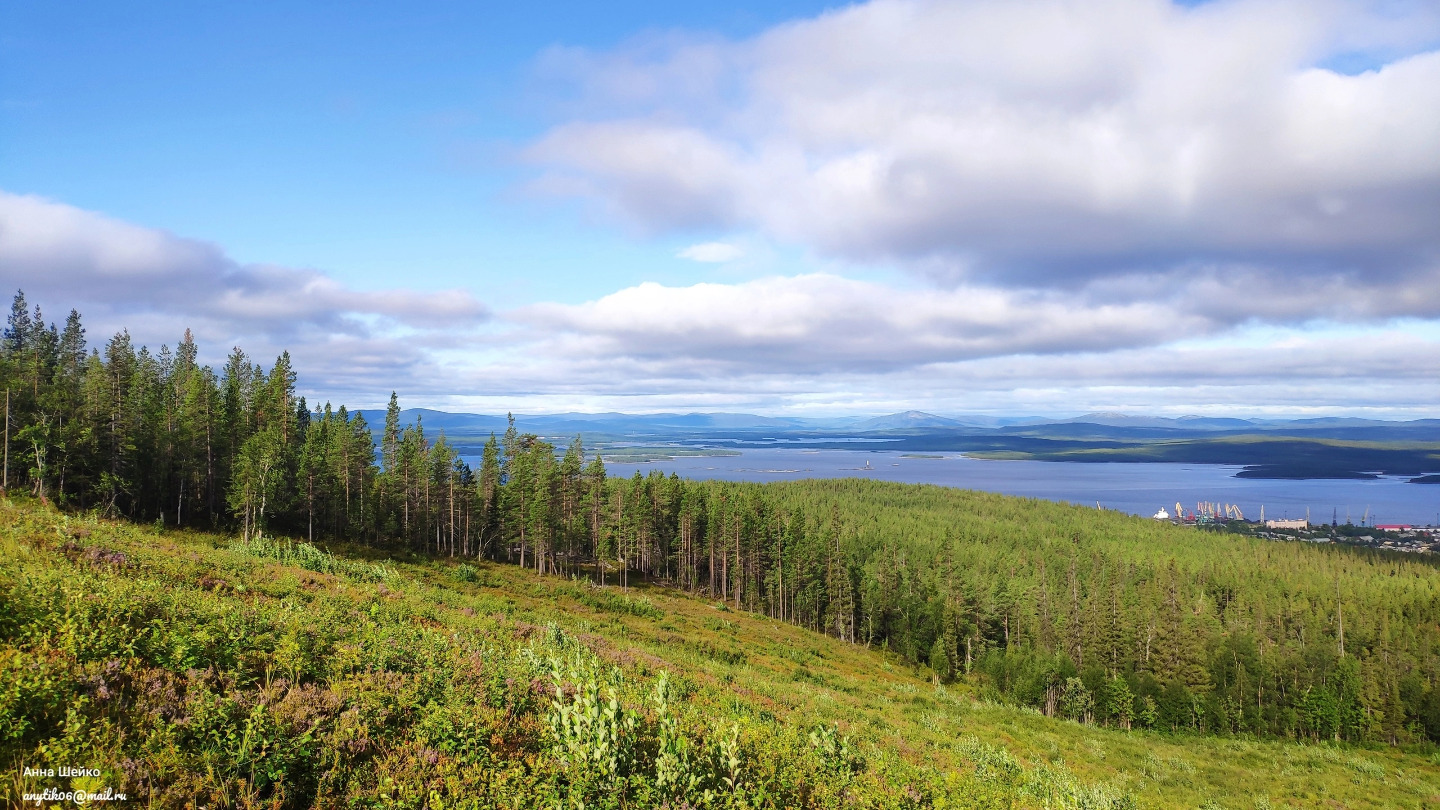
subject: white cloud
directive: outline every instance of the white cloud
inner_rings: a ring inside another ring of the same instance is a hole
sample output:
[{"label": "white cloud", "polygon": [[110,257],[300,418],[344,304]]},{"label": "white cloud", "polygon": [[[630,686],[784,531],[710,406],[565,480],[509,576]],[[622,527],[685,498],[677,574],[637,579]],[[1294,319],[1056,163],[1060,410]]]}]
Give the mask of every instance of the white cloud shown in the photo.
[{"label": "white cloud", "polygon": [[911,291],[824,274],[772,277],[736,284],[703,283],[683,288],[644,283],[581,305],[538,304],[511,314],[512,319],[531,324],[547,336],[542,345],[562,356],[576,353],[674,365],[688,375],[716,376],[740,371],[781,375],[899,370],[927,364],[1015,354],[1101,350],[1156,343],[1205,332],[1212,326],[1206,318],[1147,302],[1089,305],[1060,296],[969,287],[946,291]]},{"label": "white cloud", "polygon": [[[534,394],[551,378],[571,395],[641,397],[657,404],[694,396],[728,407],[838,403],[867,410],[898,406],[1056,410],[1140,407],[1372,408],[1432,412],[1440,343],[1405,331],[1440,314],[1440,5],[1336,0],[1231,0],[1185,7],[1165,0],[874,0],[779,26],[741,42],[671,33],[643,37],[611,52],[553,49],[540,68],[576,90],[567,117],[528,147],[541,192],[582,198],[643,233],[738,231],[832,261],[830,273],[686,287],[638,285],[578,306],[540,304],[508,314],[533,332],[517,353],[533,362],[505,367]],[[913,289],[843,278],[847,267],[899,267],[932,287]],[[1235,349],[1214,342],[1255,331],[1270,324],[1283,339]],[[1374,67],[1347,75],[1325,67],[1340,62]]]},{"label": "white cloud", "polygon": [[[569,70],[586,104],[586,116],[557,126],[531,146],[528,155],[543,172],[538,187],[590,199],[620,218],[648,230],[753,229],[765,237],[857,263],[896,262],[938,282],[1045,288],[1082,286],[1099,279],[1207,265],[1244,265],[1274,286],[1361,276],[1389,284],[1401,300],[1430,293],[1440,234],[1440,51],[1426,51],[1440,34],[1440,9],[1431,4],[1373,4],[1332,0],[1238,0],[1184,7],[1162,0],[933,1],[875,0],[777,27],[741,43],[664,37],[605,54],[568,50],[547,60],[550,71]],[[1389,62],[1375,70],[1346,76],[1318,66],[1357,51]]]},{"label": "white cloud", "polygon": [[[1390,416],[1432,412],[1440,392],[1440,329],[1432,319],[1379,327],[1365,324],[1378,312],[1403,311],[1424,319],[1440,305],[1440,282],[1416,295],[1400,281],[1334,273],[1307,287],[1287,285],[1246,265],[1195,265],[1160,276],[1142,273],[1098,279],[1070,290],[1042,290],[971,283],[940,289],[856,280],[827,272],[685,286],[639,284],[579,305],[540,302],[488,318],[485,308],[466,292],[356,291],[319,272],[237,264],[216,247],[45,200],[0,193],[0,284],[24,288],[53,321],[71,306],[81,309],[96,345],[122,327],[153,347],[193,328],[212,362],[237,343],[263,363],[285,348],[295,357],[306,392],[355,405],[377,405],[395,388],[412,404],[492,410],[749,410],[815,413],[904,410],[1070,413],[1089,410],[1359,412]],[[1296,325],[1320,312],[1330,319],[1324,329]],[[1282,323],[1262,331],[1249,325],[1261,320]]]},{"label": "white cloud", "polygon": [[1160,346],[1198,337],[1221,337],[1252,323],[1303,324],[1323,313],[1331,330],[1341,323],[1364,323],[1379,311],[1429,317],[1440,310],[1440,272],[1422,296],[1407,298],[1395,286],[1335,275],[1307,287],[1286,286],[1244,267],[1199,267],[1161,277],[1145,276],[1107,280],[1076,290],[1044,291],[973,285],[944,289],[909,289],[821,273],[789,277],[770,277],[734,284],[702,283],[680,288],[646,282],[580,305],[536,304],[507,314],[508,320],[532,326],[544,351],[558,358],[579,356],[631,360],[688,377],[753,373],[773,376],[897,372],[938,364],[1031,355],[1073,355]]},{"label": "white cloud", "polygon": [[43,305],[47,320],[60,320],[71,307],[82,312],[92,344],[103,343],[114,332],[127,328],[141,344],[175,343],[188,328],[212,357],[238,344],[264,363],[288,348],[315,382],[333,390],[362,392],[371,396],[394,385],[438,383],[441,375],[426,349],[450,343],[449,329],[463,333],[488,319],[487,308],[466,291],[424,293],[406,289],[355,291],[322,272],[265,265],[242,265],[227,257],[219,247],[44,199],[0,191],[0,286],[24,290],[29,300]]},{"label": "white cloud", "polygon": [[843,369],[827,368],[824,347],[816,347],[808,365],[776,362],[774,351],[747,358],[739,348],[731,357],[708,355],[682,346],[666,352],[675,337],[660,331],[648,349],[639,341],[617,340],[602,331],[522,341],[507,358],[473,369],[443,402],[453,408],[499,411],[509,408],[537,411],[642,411],[691,409],[825,414],[891,412],[914,408],[941,413],[1068,414],[1100,410],[1180,414],[1191,413],[1250,414],[1277,413],[1366,414],[1384,418],[1433,417],[1440,394],[1440,338],[1407,325],[1390,328],[1367,327],[1340,336],[1293,330],[1273,331],[1244,346],[1206,339],[1127,349],[1008,355],[923,363],[847,363]]},{"label": "white cloud", "polygon": [[738,260],[745,255],[744,250],[736,245],[720,242],[706,242],[689,246],[678,253],[676,257],[703,263],[726,263]]}]

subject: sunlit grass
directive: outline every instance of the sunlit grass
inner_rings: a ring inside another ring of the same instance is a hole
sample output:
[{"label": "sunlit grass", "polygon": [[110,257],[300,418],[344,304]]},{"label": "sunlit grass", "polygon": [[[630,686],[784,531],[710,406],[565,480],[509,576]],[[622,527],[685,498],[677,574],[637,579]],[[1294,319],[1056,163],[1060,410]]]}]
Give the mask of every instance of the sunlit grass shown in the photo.
[{"label": "sunlit grass", "polygon": [[[963,685],[936,686],[928,675],[895,656],[646,583],[624,591],[487,562],[403,557],[391,560],[282,544],[244,545],[218,535],[166,531],[64,515],[9,501],[0,504],[0,608],[0,694],[17,694],[15,675],[35,651],[16,623],[68,586],[69,625],[26,630],[46,634],[46,645],[81,651],[75,670],[86,678],[136,650],[124,633],[138,621],[127,609],[172,610],[193,622],[149,635],[175,671],[218,666],[256,691],[283,678],[295,683],[326,681],[358,706],[385,705],[374,689],[413,689],[426,678],[425,660],[392,660],[395,648],[419,649],[449,667],[459,654],[500,655],[550,624],[623,672],[627,700],[640,707],[659,672],[671,672],[692,721],[729,717],[742,724],[750,751],[764,750],[764,736],[834,725],[871,763],[869,773],[985,773],[1024,768],[1019,806],[1071,807],[1108,796],[1133,795],[1142,807],[1422,807],[1440,804],[1440,761],[1432,755],[1368,748],[1112,730],[1047,718],[1032,710],[999,705]],[[127,730],[121,713],[107,730],[86,734],[68,726],[47,744],[47,755],[113,760],[117,769]],[[374,767],[397,778],[413,778],[437,739],[454,739],[452,709],[442,706],[414,720],[426,742]],[[203,757],[222,773],[233,769],[238,743],[216,743]],[[30,699],[49,693],[59,713],[81,693],[30,691]],[[104,591],[110,604],[85,608],[85,594]],[[0,788],[10,799],[22,787],[19,780]],[[236,786],[231,806],[243,806],[243,790]],[[521,733],[541,735],[541,729],[520,724]],[[176,749],[171,767],[189,763]],[[10,755],[34,756],[36,752],[6,748]],[[104,649],[88,664],[83,651]],[[193,789],[213,786],[196,776]]]}]

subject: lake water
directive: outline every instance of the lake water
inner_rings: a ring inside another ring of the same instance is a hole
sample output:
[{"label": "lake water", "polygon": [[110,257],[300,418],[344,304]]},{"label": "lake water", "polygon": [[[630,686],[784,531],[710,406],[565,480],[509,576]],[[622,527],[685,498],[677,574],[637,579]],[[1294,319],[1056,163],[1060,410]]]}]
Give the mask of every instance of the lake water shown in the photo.
[{"label": "lake water", "polygon": [[643,475],[655,469],[689,478],[740,481],[768,481],[813,478],[860,477],[911,483],[925,483],[1077,503],[1150,516],[1162,507],[1172,512],[1177,501],[1188,511],[1199,501],[1238,504],[1247,518],[1257,519],[1263,504],[1266,518],[1304,517],[1308,508],[1312,521],[1329,523],[1334,509],[1343,524],[1348,513],[1357,525],[1369,506],[1372,521],[1383,523],[1440,524],[1440,485],[1408,484],[1405,479],[1288,481],[1234,478],[1237,466],[1155,463],[1083,463],[981,460],[947,452],[940,458],[908,458],[895,451],[774,449],[745,449],[739,457],[677,457],[669,461],[606,464],[609,475],[630,477],[638,469]]}]

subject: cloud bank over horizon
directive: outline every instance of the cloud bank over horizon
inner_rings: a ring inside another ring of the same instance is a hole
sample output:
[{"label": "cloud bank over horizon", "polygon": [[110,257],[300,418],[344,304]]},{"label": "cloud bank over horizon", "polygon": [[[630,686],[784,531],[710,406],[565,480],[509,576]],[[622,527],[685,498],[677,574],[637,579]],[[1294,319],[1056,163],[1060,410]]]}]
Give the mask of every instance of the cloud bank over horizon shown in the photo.
[{"label": "cloud bank over horizon", "polygon": [[1414,319],[1344,334],[1288,329],[1256,336],[1205,315],[1150,302],[1090,305],[1057,293],[986,288],[906,288],[823,273],[675,287],[646,282],[582,304],[542,302],[495,314],[468,293],[355,292],[319,271],[239,265],[213,246],[50,201],[0,192],[0,279],[45,307],[47,319],[62,320],[65,306],[81,310],[94,347],[122,328],[154,350],[192,329],[212,363],[237,344],[264,365],[288,347],[312,396],[374,407],[396,388],[410,404],[456,409],[554,411],[748,410],[822,415],[906,410],[1059,414],[1096,410],[1140,410],[1158,413],[1318,413],[1427,414],[1440,394],[1440,329]]},{"label": "cloud bank over horizon", "polygon": [[419,292],[398,266],[393,290],[357,289],[339,268],[321,270],[236,262],[220,246],[30,195],[0,192],[0,283],[22,288],[55,321],[72,305],[84,313],[93,345],[121,327],[155,347],[190,329],[215,352],[240,344],[262,363],[288,347],[310,391],[359,406],[379,405],[393,388],[414,405],[491,411],[730,410],[821,415],[902,411],[1068,414],[1099,410],[1195,413],[1440,416],[1440,6],[1427,3],[1231,0],[1184,6],[1161,0],[870,1],[733,40],[683,32],[650,33],[608,51],[552,47],[535,67],[555,91],[556,117],[518,152],[539,200],[577,200],[639,243],[657,243],[689,279],[616,284],[606,294],[565,301],[552,289],[519,306],[493,310],[483,288]]}]

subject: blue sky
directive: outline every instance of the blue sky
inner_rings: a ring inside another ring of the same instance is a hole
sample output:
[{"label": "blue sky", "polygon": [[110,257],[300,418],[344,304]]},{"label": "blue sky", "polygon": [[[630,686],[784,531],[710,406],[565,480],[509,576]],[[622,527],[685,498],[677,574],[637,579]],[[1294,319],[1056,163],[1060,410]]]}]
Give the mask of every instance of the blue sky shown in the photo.
[{"label": "blue sky", "polygon": [[398,269],[418,288],[476,287],[491,301],[551,295],[576,302],[614,290],[614,284],[684,277],[671,249],[661,249],[512,192],[520,176],[509,156],[554,120],[564,100],[546,97],[541,57],[551,46],[609,48],[638,36],[682,29],[743,38],[785,19],[824,10],[820,3],[694,3],[434,4],[142,3],[5,4],[0,186],[15,193],[34,193],[184,236],[214,241],[236,260],[324,269],[366,289],[391,287]]},{"label": "blue sky", "polygon": [[1337,413],[1434,417],[1440,371],[1440,12],[1433,3],[1109,0],[1090,3],[881,0],[872,3],[362,4],[0,3],[0,282],[25,289],[51,313],[80,308],[97,340],[122,326],[155,345],[193,327],[214,359],[239,342],[261,359],[290,348],[312,394],[372,406],[398,388],[410,404],[482,410],[742,410],[815,414],[923,409],[941,412],[1070,413],[1096,409],[1186,413]]}]

